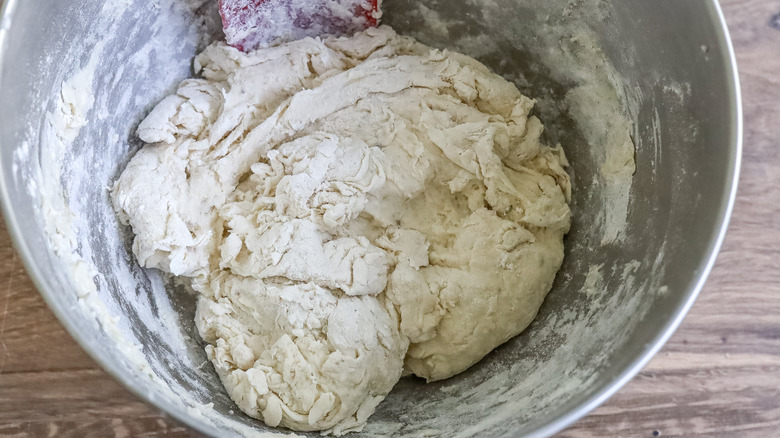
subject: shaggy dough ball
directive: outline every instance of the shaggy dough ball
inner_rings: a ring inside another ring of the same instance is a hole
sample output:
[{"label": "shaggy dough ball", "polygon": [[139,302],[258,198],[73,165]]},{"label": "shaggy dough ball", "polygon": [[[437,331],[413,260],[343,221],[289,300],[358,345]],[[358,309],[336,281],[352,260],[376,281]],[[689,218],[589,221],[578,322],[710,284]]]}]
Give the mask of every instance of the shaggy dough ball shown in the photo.
[{"label": "shaggy dough ball", "polygon": [[496,347],[522,331],[532,321],[563,260],[562,238],[569,228],[569,182],[563,150],[541,145],[542,124],[529,114],[534,102],[477,61],[459,54],[434,50],[383,27],[342,39],[307,39],[246,54],[219,43],[211,46],[195,59],[195,69],[203,78],[185,80],[174,94],[161,101],[141,124],[137,133],[148,144],[134,156],[111,192],[118,214],[134,231],[133,251],[142,265],[189,278],[199,295],[196,326],[209,345],[206,351],[231,396],[243,411],[273,426],[281,425],[298,430],[326,430],[338,434],[359,429],[400,377],[404,368],[429,380],[445,379],[466,369]]}]

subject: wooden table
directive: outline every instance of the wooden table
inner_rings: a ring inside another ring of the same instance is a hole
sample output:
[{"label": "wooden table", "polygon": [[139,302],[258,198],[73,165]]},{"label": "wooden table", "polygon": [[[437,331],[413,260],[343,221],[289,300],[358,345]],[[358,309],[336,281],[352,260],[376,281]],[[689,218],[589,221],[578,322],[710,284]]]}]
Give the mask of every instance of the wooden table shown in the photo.
[{"label": "wooden table", "polygon": [[[740,191],[728,236],[711,277],[688,317],[660,354],[643,371],[607,403],[559,435],[563,437],[668,436],[780,436],[780,0],[724,0],[723,4],[737,52],[743,88],[746,126],[744,155]],[[23,269],[4,227],[0,225],[0,428],[0,436],[144,437],[193,435],[190,431],[136,398],[105,373],[71,339],[45,305]]]}]

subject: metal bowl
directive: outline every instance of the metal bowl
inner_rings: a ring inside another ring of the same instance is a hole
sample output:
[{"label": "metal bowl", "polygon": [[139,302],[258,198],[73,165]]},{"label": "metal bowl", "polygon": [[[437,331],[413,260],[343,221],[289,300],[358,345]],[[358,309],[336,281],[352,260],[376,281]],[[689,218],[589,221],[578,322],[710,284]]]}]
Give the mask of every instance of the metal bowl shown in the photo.
[{"label": "metal bowl", "polygon": [[[427,385],[415,379],[404,378],[371,419],[364,436],[545,436],[562,429],[607,399],[644,366],[678,326],[705,281],[723,239],[734,198],[740,159],[741,107],[734,56],[721,12],[715,0],[675,2],[623,1],[469,0],[386,1],[386,23],[431,45],[461,51],[478,58],[538,99],[537,112],[547,127],[546,141],[561,142],[569,158],[574,185],[573,224],[562,270],[534,325],[465,373],[447,381]],[[38,2],[6,0],[0,27],[0,188],[7,225],[31,278],[63,325],[98,363],[133,392],[193,428],[212,436],[246,435],[258,431],[274,432],[239,412],[218,381],[193,326],[194,299],[187,291],[155,272],[138,268],[129,249],[130,234],[118,224],[108,201],[107,188],[140,145],[133,131],[148,110],[189,74],[192,56],[220,32],[214,0],[127,0],[48,2],[44,10]],[[635,150],[636,172],[616,170],[614,153],[621,144]]]}]

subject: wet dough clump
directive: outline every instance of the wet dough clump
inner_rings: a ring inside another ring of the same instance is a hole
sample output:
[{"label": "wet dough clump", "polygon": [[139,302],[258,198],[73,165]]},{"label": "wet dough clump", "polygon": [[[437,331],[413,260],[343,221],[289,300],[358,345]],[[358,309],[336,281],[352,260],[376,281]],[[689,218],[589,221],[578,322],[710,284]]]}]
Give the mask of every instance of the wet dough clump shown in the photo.
[{"label": "wet dough clump", "polygon": [[148,144],[134,156],[112,190],[114,206],[135,234],[133,250],[140,264],[187,278],[199,294],[196,321],[208,354],[230,395],[244,412],[269,424],[303,431],[324,430],[337,434],[360,429],[405,370],[429,380],[444,379],[461,372],[525,328],[535,316],[563,260],[563,237],[570,225],[570,185],[563,150],[541,144],[542,123],[530,114],[534,102],[474,59],[456,53],[434,50],[383,26],[343,39],[306,39],[245,54],[223,44],[212,44],[194,60],[200,78],[186,80],[142,121],[137,133]]}]

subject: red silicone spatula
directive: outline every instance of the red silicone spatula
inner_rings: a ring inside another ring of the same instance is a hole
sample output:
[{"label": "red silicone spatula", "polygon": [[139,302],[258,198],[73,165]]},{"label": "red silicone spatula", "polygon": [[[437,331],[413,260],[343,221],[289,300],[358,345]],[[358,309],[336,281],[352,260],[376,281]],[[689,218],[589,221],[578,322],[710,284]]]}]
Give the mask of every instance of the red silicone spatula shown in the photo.
[{"label": "red silicone spatula", "polygon": [[376,26],[381,15],[380,6],[381,0],[219,0],[220,12],[227,43],[243,51],[249,51],[256,48],[279,42],[293,41],[307,37],[331,35],[341,36],[347,35]]}]

